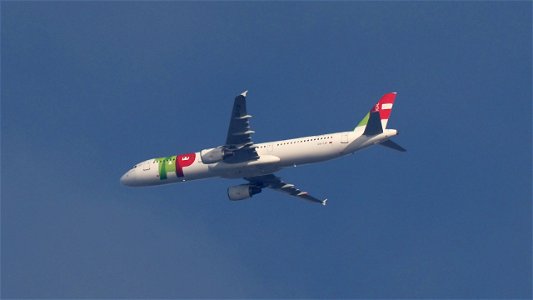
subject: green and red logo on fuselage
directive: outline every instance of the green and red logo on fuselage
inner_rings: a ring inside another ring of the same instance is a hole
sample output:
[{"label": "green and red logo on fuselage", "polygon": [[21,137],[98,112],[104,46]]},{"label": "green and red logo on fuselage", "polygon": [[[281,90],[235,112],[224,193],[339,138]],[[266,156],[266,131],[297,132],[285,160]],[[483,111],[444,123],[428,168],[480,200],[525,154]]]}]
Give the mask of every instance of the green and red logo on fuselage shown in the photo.
[{"label": "green and red logo on fuselage", "polygon": [[176,176],[180,178],[184,177],[183,168],[191,166],[194,162],[196,158],[196,153],[190,153],[188,154],[181,154],[181,155],[158,158],[154,159],[158,164],[159,176],[160,180],[164,180],[168,178],[168,173],[171,173],[175,172]]}]

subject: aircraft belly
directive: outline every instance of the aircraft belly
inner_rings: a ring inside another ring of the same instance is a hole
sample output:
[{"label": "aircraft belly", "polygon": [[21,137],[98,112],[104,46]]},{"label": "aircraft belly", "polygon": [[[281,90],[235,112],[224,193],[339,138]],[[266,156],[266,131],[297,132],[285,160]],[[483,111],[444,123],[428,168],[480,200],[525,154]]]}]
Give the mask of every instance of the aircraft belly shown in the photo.
[{"label": "aircraft belly", "polygon": [[337,149],[336,145],[328,145],[324,146],[318,145],[304,148],[291,146],[292,149],[285,149],[279,153],[280,159],[281,159],[280,164],[283,166],[288,166],[299,165],[323,161],[335,158],[340,156],[341,149]]},{"label": "aircraft belly", "polygon": [[212,177],[215,175],[210,174],[208,165],[205,164],[200,161],[198,161],[194,163],[194,164],[187,168],[183,170],[184,177],[183,179],[187,181],[190,180],[202,179],[205,178]]},{"label": "aircraft belly", "polygon": [[250,167],[245,167],[229,169],[222,171],[217,172],[218,176],[225,178],[236,178],[253,177],[271,174],[278,171],[283,167],[279,166],[248,166]]},{"label": "aircraft belly", "polygon": [[238,163],[229,163],[221,162],[209,165],[209,172],[215,176],[219,176],[225,178],[237,178],[258,176],[263,175],[270,174],[274,172],[278,171],[282,168],[279,165],[280,160],[279,157],[271,155],[261,155],[259,159],[255,160]]}]

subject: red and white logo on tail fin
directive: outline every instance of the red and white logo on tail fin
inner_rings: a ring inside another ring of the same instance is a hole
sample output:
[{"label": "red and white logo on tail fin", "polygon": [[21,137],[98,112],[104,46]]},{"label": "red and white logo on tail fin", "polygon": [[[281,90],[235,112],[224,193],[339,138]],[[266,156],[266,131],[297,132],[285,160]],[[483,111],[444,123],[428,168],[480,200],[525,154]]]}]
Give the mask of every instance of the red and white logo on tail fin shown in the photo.
[{"label": "red and white logo on tail fin", "polygon": [[[374,133],[381,132],[386,128],[388,120],[390,116],[397,93],[396,92],[392,92],[383,95],[379,101],[378,101],[358,124],[354,130],[358,129],[367,133],[370,132]],[[380,121],[382,126],[378,126]],[[367,126],[371,126],[373,128],[367,128]]]},{"label": "red and white logo on tail fin", "polygon": [[382,96],[382,98],[376,104],[371,111],[372,112],[379,112],[381,121],[382,121],[382,128],[385,129],[392,110],[393,105],[397,94],[396,92],[391,92],[393,93],[388,93]]}]

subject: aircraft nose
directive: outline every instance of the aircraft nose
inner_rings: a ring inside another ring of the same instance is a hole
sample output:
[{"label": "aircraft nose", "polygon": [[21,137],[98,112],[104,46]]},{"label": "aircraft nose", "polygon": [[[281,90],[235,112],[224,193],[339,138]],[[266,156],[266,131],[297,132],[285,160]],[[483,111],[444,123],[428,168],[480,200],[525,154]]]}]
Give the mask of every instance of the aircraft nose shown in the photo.
[{"label": "aircraft nose", "polygon": [[134,184],[134,179],[130,171],[127,172],[121,176],[120,181],[121,184],[128,186],[133,186]]},{"label": "aircraft nose", "polygon": [[128,178],[128,174],[126,173],[122,175],[120,179],[120,183],[124,185],[127,185]]}]

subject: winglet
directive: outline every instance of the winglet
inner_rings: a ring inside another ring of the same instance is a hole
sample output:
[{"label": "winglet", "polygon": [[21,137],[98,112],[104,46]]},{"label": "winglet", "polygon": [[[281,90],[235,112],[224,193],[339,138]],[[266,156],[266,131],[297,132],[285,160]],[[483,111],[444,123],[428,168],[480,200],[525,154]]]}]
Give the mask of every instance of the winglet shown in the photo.
[{"label": "winglet", "polygon": [[241,96],[246,97],[247,97],[248,90],[246,90],[240,94]]}]

